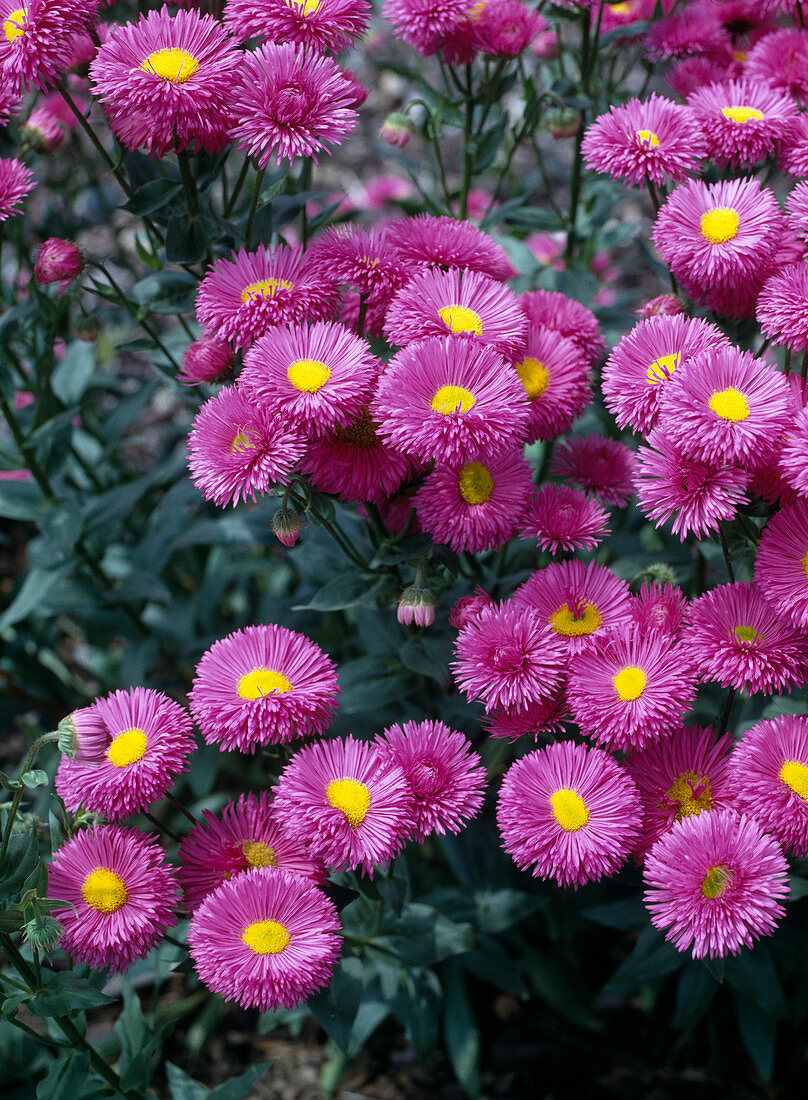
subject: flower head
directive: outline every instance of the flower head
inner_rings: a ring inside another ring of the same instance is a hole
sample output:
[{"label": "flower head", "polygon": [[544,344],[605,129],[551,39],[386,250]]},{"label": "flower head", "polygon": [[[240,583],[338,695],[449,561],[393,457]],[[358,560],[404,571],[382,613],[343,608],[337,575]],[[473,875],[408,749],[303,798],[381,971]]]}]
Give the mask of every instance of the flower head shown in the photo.
[{"label": "flower head", "polygon": [[446,216],[438,217],[426,213],[412,217],[398,219],[386,225],[386,239],[403,263],[410,269],[440,268],[445,269],[455,268],[478,272],[497,280],[504,280],[513,276],[514,270],[503,248],[479,228],[469,222]]},{"label": "flower head", "polygon": [[315,486],[319,491],[332,494],[345,501],[378,501],[389,496],[398,489],[410,468],[409,460],[386,443],[378,434],[378,425],[366,408],[349,424],[312,443],[300,463],[300,470],[311,477]]},{"label": "flower head", "polygon": [[633,601],[631,607],[632,620],[636,625],[641,636],[646,637],[649,633],[658,631],[672,637],[678,636],[688,602],[681,589],[669,583],[653,582],[642,586]]},{"label": "flower head", "polygon": [[389,241],[386,232],[350,226],[331,226],[317,237],[308,251],[307,260],[313,267],[327,271],[336,284],[347,284],[363,296],[369,304],[388,303],[393,295],[411,277],[411,270],[396,254]]},{"label": "flower head", "polygon": [[571,436],[559,442],[555,450],[551,467],[551,471],[554,476],[568,479],[581,488],[591,492],[605,504],[622,507],[628,503],[633,494],[632,480],[636,465],[636,456],[626,445],[596,434],[582,436]]},{"label": "flower head", "polygon": [[791,95],[803,104],[808,103],[808,35],[803,29],[785,28],[763,36],[748,53],[744,63],[744,77],[755,80]]},{"label": "flower head", "polygon": [[203,336],[192,342],[183,354],[182,367],[176,378],[184,385],[194,385],[204,382],[218,382],[227,380],[233,369],[233,352],[228,342],[220,338]]},{"label": "flower head", "polygon": [[292,0],[228,0],[224,13],[224,23],[237,40],[244,42],[257,38],[264,38],[277,43],[289,42],[307,46],[318,52],[328,51],[336,54],[350,48],[367,33],[371,8],[367,0]]},{"label": "flower head", "polygon": [[530,323],[527,332],[527,343],[523,355],[513,364],[530,402],[530,416],[528,442],[552,439],[569,429],[577,416],[581,414],[591,398],[588,363],[579,346],[572,338],[563,336],[549,326]]},{"label": "flower head", "polygon": [[68,241],[57,238],[48,238],[39,248],[33,270],[35,280],[42,285],[49,285],[53,283],[68,283],[80,275],[84,266],[84,260],[81,252],[77,246]]},{"label": "flower head", "polygon": [[604,344],[598,321],[593,312],[577,301],[555,291],[535,290],[520,294],[518,301],[530,324],[544,326],[573,341],[580,349],[589,365],[598,360],[604,352]]},{"label": "flower head", "polygon": [[0,158],[0,223],[21,212],[20,205],[35,186],[33,174],[23,162],[15,158]]},{"label": "flower head", "polygon": [[801,352],[808,349],[808,266],[802,261],[784,267],[768,278],[760,292],[756,307],[756,317],[765,336],[776,343],[784,345],[793,351]]},{"label": "flower head", "polygon": [[554,554],[564,551],[570,552],[576,549],[590,550],[595,548],[609,532],[607,511],[592,497],[575,488],[548,483],[541,486],[529,502],[529,508],[521,524],[520,537],[536,539],[539,549]]},{"label": "flower head", "polygon": [[720,166],[754,164],[775,153],[789,137],[798,112],[793,100],[789,95],[778,91],[763,81],[743,78],[715,83],[699,88],[688,99],[688,104],[706,142],[708,155]]},{"label": "flower head", "polygon": [[74,38],[89,27],[95,16],[96,4],[61,0],[4,0],[0,10],[0,85],[7,86],[13,95],[18,96],[31,87],[44,90],[56,84],[71,63]]}]

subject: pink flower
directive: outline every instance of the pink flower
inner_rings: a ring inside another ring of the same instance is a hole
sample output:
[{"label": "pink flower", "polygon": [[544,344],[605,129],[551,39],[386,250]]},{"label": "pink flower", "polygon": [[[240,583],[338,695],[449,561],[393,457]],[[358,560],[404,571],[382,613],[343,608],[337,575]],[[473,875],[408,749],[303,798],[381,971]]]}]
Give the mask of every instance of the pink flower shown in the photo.
[{"label": "pink flower", "polygon": [[770,935],[785,913],[780,901],[788,895],[787,863],[777,842],[766,836],[757,822],[728,808],[685,818],[677,823],[654,844],[646,860],[644,875],[647,888],[644,899],[655,927],[667,931],[666,938],[681,951],[692,950],[693,958],[718,957],[736,953],[762,936]]},{"label": "pink flower", "polygon": [[238,630],[215,642],[199,661],[189,699],[191,710],[207,744],[218,743],[222,749],[253,753],[259,745],[285,743],[296,737],[319,735],[331,724],[339,691],[335,666],[317,645],[306,636],[273,623]]},{"label": "pink flower", "polygon": [[691,10],[688,4],[688,10],[675,12],[650,25],[643,42],[645,56],[652,61],[703,54],[719,58],[731,56],[731,40],[714,13]]},{"label": "pink flower", "polygon": [[652,583],[643,585],[631,603],[631,617],[641,637],[646,637],[649,633],[658,631],[672,637],[678,636],[688,602],[681,589],[671,584]]},{"label": "pink flower", "polygon": [[552,439],[571,427],[576,417],[581,414],[591,399],[588,363],[579,346],[572,338],[563,336],[548,326],[530,323],[527,332],[527,341],[524,356],[513,364],[530,402],[530,419],[527,442]]},{"label": "pink flower", "polygon": [[455,630],[460,630],[473,621],[482,609],[493,602],[490,596],[484,590],[477,586],[472,594],[462,597],[454,603],[449,612],[449,623]]},{"label": "pink flower", "polygon": [[588,363],[592,364],[600,358],[604,351],[604,342],[597,319],[592,311],[573,299],[568,298],[560,292],[535,290],[520,294],[518,301],[530,324],[543,326],[558,332],[561,336],[571,339],[580,349]]},{"label": "pink flower", "polygon": [[766,35],[759,40],[748,53],[744,63],[744,76],[788,93],[804,104],[808,101],[808,33],[803,29],[785,28]]},{"label": "pink flower", "polygon": [[616,872],[637,840],[641,824],[641,812],[637,789],[629,776],[606,752],[565,741],[530,753],[515,762],[506,773],[499,793],[497,820],[505,849],[521,869],[531,869],[534,877],[555,879],[560,885],[577,887]]},{"label": "pink flower", "polygon": [[478,27],[479,47],[482,52],[492,56],[511,58],[518,56],[530,43],[537,34],[547,26],[546,21],[537,13],[518,0],[489,0],[482,9]]},{"label": "pink flower", "polygon": [[367,33],[371,8],[367,0],[310,0],[298,3],[288,3],[284,0],[228,0],[224,14],[225,25],[237,40],[245,43],[254,38],[267,39],[276,43],[290,42],[307,46],[318,52],[328,51],[337,54],[357,43]]},{"label": "pink flower", "polygon": [[388,224],[385,231],[386,239],[401,260],[408,268],[423,269],[438,267],[444,269],[456,268],[475,271],[501,281],[511,278],[515,273],[504,249],[480,229],[468,222],[449,217],[437,217],[426,213],[417,216],[398,219]]},{"label": "pink flower", "polygon": [[181,369],[176,379],[184,385],[194,385],[204,382],[219,382],[227,380],[233,369],[233,353],[229,344],[221,338],[204,336],[192,342],[184,352]]},{"label": "pink flower", "polygon": [[432,591],[418,583],[414,583],[403,590],[399,598],[396,617],[398,622],[402,625],[413,625],[424,628],[432,626],[435,620],[435,599]]},{"label": "pink flower", "polygon": [[33,270],[35,281],[44,285],[61,282],[66,283],[79,276],[84,266],[84,259],[80,250],[71,242],[55,238],[49,238],[39,248]]},{"label": "pink flower", "polygon": [[134,960],[144,958],[163,937],[165,931],[176,923],[175,909],[179,893],[172,872],[156,839],[132,829],[109,825],[80,832],[58,849],[48,867],[48,896],[67,902],[70,907],[53,909],[53,915],[63,926],[60,944],[72,959],[97,969],[126,970]]},{"label": "pink flower", "polygon": [[636,466],[636,455],[626,445],[599,435],[594,434],[583,436],[572,436],[560,441],[556,447],[551,465],[551,474],[569,480],[583,489],[591,492],[605,504],[622,507],[628,503],[633,494],[632,480]]},{"label": "pink flower", "polygon": [[0,223],[17,214],[21,213],[20,204],[35,187],[33,174],[22,161],[14,158],[0,158]]},{"label": "pink flower", "polygon": [[529,509],[521,524],[520,537],[536,539],[539,549],[555,554],[562,550],[569,552],[578,549],[592,550],[609,534],[608,513],[595,499],[574,488],[552,484],[546,484],[540,487],[529,503]]},{"label": "pink flower", "polygon": [[0,12],[0,22],[3,32],[0,36],[0,84],[7,86],[13,95],[18,96],[32,86],[42,91],[56,84],[71,63],[73,38],[87,28],[95,17],[96,7],[95,3],[73,2],[62,0],[29,0],[18,4],[18,0],[5,0]]},{"label": "pink flower", "polygon": [[345,501],[371,501],[376,503],[394,493],[401,484],[410,468],[409,460],[384,442],[377,433],[378,426],[367,410],[363,410],[353,422],[310,445],[300,463],[301,472],[311,477],[315,486],[320,492],[332,494]]},{"label": "pink flower", "polygon": [[798,112],[792,98],[760,80],[740,79],[711,84],[700,88],[688,98],[688,104],[704,136],[709,157],[720,166],[754,164],[776,153],[789,138]]},{"label": "pink flower", "polygon": [[514,742],[524,736],[532,737],[535,742],[541,739],[556,739],[565,732],[569,718],[565,704],[565,694],[562,687],[551,696],[540,702],[530,704],[517,710],[493,710],[484,721],[489,736]]},{"label": "pink flower", "polygon": [[281,774],[275,794],[276,816],[291,837],[307,845],[311,853],[333,869],[362,867],[371,877],[375,866],[386,864],[403,848],[415,825],[412,794],[403,769],[387,760],[376,745],[348,738],[311,744],[298,751]]},{"label": "pink flower", "polygon": [[787,266],[778,271],[767,280],[760,292],[756,308],[756,317],[765,336],[776,343],[784,345],[794,351],[801,352],[808,348],[808,266],[802,261]]},{"label": "pink flower", "polygon": [[388,303],[393,295],[410,278],[411,272],[396,254],[389,241],[386,232],[373,229],[363,229],[350,224],[346,226],[329,227],[315,239],[308,252],[307,261],[314,267],[328,272],[331,279],[338,284],[347,284],[366,298],[369,303],[383,302]]},{"label": "pink flower", "polygon": [[268,875],[255,869],[222,884],[195,910],[188,932],[188,944],[199,978],[209,989],[246,1008],[253,1007],[265,1012],[292,1008],[302,1000],[328,984],[341,947],[340,926],[335,906],[319,888],[287,872]]},{"label": "pink flower", "polygon": [[755,563],[754,579],[760,587],[765,598],[781,616],[802,631],[808,630],[808,571],[805,566],[808,555],[808,500],[801,499],[785,507],[771,518],[762,534]]},{"label": "pink flower", "polygon": [[392,26],[396,35],[414,47],[422,56],[429,57],[438,52],[444,41],[455,29],[456,25],[468,15],[469,0],[385,0],[383,15]]},{"label": "pink flower", "polygon": [[413,798],[414,838],[420,844],[430,834],[459,833],[469,819],[476,817],[482,807],[486,773],[479,757],[463,734],[438,721],[421,721],[389,726],[376,740],[382,758],[402,769]]},{"label": "pink flower", "polygon": [[58,118],[47,107],[40,105],[31,112],[22,128],[21,135],[24,141],[30,143],[39,153],[52,153],[62,145],[65,139],[65,130]]}]

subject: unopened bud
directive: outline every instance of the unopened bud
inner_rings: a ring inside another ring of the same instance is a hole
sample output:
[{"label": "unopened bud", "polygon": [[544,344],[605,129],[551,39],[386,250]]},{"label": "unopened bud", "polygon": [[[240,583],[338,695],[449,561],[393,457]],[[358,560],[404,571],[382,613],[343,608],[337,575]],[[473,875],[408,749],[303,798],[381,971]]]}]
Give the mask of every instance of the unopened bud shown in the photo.
[{"label": "unopened bud", "polygon": [[288,548],[293,547],[297,542],[303,523],[302,517],[292,509],[287,509],[276,512],[272,519],[272,530],[281,543]]},{"label": "unopened bud", "polygon": [[580,123],[580,113],[570,108],[564,108],[559,110],[547,113],[547,121],[549,130],[552,136],[557,139],[569,138],[577,133]]},{"label": "unopened bud", "polygon": [[60,922],[48,914],[38,915],[27,921],[24,927],[24,935],[26,943],[33,949],[44,953],[55,947],[64,930]]},{"label": "unopened bud", "polygon": [[74,280],[84,268],[84,260],[81,252],[75,244],[58,238],[49,238],[40,246],[34,266],[34,278],[39,283],[45,285]]},{"label": "unopened bud", "polygon": [[402,593],[400,597],[397,612],[397,618],[399,623],[406,625],[414,624],[423,627],[433,625],[435,618],[435,599],[430,589],[410,584]]},{"label": "unopened bud", "polygon": [[407,116],[399,112],[394,112],[386,118],[379,132],[379,137],[390,145],[402,148],[409,142],[411,136],[415,131],[414,125]]},{"label": "unopened bud", "polygon": [[647,302],[636,311],[639,316],[646,319],[659,316],[670,316],[684,313],[684,308],[683,304],[679,298],[672,295],[667,294],[656,297]]},{"label": "unopened bud", "polygon": [[97,315],[84,313],[83,312],[72,320],[71,325],[71,331],[76,338],[84,342],[92,343],[98,338],[100,331],[100,320]]},{"label": "unopened bud", "polygon": [[207,337],[203,336],[191,343],[184,353],[181,368],[177,375],[177,380],[186,385],[194,385],[204,382],[222,382],[233,378],[233,353],[229,343],[218,337]]},{"label": "unopened bud", "polygon": [[28,143],[37,153],[44,154],[53,152],[64,142],[65,132],[57,117],[45,107],[34,108],[22,129],[21,134],[23,141]]},{"label": "unopened bud", "polygon": [[531,41],[529,47],[532,53],[537,57],[543,60],[552,60],[557,57],[559,49],[557,36],[555,32],[551,30],[545,30],[539,32]]},{"label": "unopened bud", "polygon": [[473,594],[460,598],[452,607],[449,612],[449,622],[451,626],[458,630],[462,629],[477,617],[482,609],[493,602],[491,598],[483,589],[478,586]]}]

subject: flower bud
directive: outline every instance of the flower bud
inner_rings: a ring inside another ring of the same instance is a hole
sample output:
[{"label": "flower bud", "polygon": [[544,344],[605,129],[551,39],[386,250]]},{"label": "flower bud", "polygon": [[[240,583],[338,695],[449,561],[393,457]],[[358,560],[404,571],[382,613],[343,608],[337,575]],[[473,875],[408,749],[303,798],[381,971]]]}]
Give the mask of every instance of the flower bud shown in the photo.
[{"label": "flower bud", "polygon": [[303,523],[302,517],[293,509],[286,509],[275,512],[271,523],[273,532],[282,544],[288,548],[293,547],[297,542]]},{"label": "flower bud", "polygon": [[46,952],[52,949],[57,943],[63,932],[63,927],[60,922],[48,914],[40,914],[25,923],[24,930],[25,941],[31,948],[41,952]]},{"label": "flower bud", "polygon": [[414,125],[407,116],[399,112],[394,112],[386,118],[379,132],[379,137],[390,145],[402,148],[409,142],[411,136],[415,131]]},{"label": "flower bud", "polygon": [[477,617],[480,611],[486,606],[493,602],[490,596],[481,588],[477,586],[473,594],[460,598],[452,607],[449,612],[449,622],[451,626],[458,630],[462,629]]},{"label": "flower bud", "polygon": [[570,108],[564,108],[559,110],[547,113],[547,119],[548,127],[552,136],[557,139],[569,138],[577,133],[580,123],[580,113]]},{"label": "flower bud", "polygon": [[636,311],[639,316],[645,319],[660,316],[670,316],[684,313],[684,307],[680,299],[670,294],[666,294],[657,297],[645,303]]},{"label": "flower bud", "polygon": [[22,128],[21,137],[26,142],[38,153],[50,153],[54,151],[65,141],[65,131],[58,119],[47,107],[40,106],[33,110]]},{"label": "flower bud", "polygon": [[186,385],[194,385],[204,382],[223,382],[233,378],[233,354],[230,344],[218,337],[207,337],[203,336],[191,343],[184,353],[181,369],[177,376],[178,381]]},{"label": "flower bud", "polygon": [[100,320],[98,316],[94,314],[88,314],[83,312],[72,320],[71,325],[71,331],[76,338],[85,342],[92,343],[98,338],[100,331]]},{"label": "flower bud", "polygon": [[423,627],[433,625],[435,617],[435,600],[431,590],[414,584],[407,587],[400,596],[397,612],[398,622],[405,625],[414,624]]},{"label": "flower bud", "polygon": [[78,739],[76,727],[73,718],[73,713],[63,718],[58,724],[57,728],[59,735],[57,745],[60,753],[72,760],[75,759],[78,748]]},{"label": "flower bud", "polygon": [[57,238],[49,238],[40,246],[34,266],[34,279],[42,285],[72,281],[83,271],[84,261],[81,251],[73,243]]},{"label": "flower bud", "polygon": [[558,54],[558,39],[556,33],[551,30],[543,30],[536,35],[531,42],[529,47],[532,53],[537,57],[543,60],[552,60],[556,58]]}]

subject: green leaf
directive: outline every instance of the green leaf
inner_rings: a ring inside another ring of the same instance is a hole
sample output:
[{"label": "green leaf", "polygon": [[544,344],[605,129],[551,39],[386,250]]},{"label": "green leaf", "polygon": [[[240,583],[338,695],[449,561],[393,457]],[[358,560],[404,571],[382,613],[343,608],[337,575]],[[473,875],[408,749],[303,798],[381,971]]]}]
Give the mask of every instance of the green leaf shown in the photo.
[{"label": "green leaf", "polygon": [[644,926],[647,920],[647,913],[639,897],[614,902],[591,906],[582,911],[582,915],[597,924],[614,929],[625,930]]},{"label": "green leaf", "polygon": [[241,1100],[249,1091],[253,1084],[263,1076],[270,1066],[271,1062],[264,1062],[251,1067],[242,1074],[214,1088],[209,1095],[208,1100]]},{"label": "green leaf", "polygon": [[170,314],[192,311],[194,306],[195,296],[198,283],[195,277],[184,271],[164,271],[152,273],[133,285],[129,290],[128,295],[131,301],[138,305],[146,307],[152,312]]},{"label": "green leaf", "polygon": [[620,990],[632,990],[641,984],[661,978],[682,966],[685,960],[672,944],[662,941],[662,934],[652,928],[644,928],[631,952],[607,983],[604,989],[609,992]]},{"label": "green leaf", "polygon": [[205,1100],[209,1095],[208,1091],[204,1086],[187,1075],[181,1068],[167,1061],[164,1066],[172,1100]]},{"label": "green leaf", "polygon": [[91,381],[96,370],[95,347],[91,344],[78,339],[68,344],[65,354],[51,375],[51,388],[58,398],[66,405],[75,405],[80,401]]},{"label": "green leaf", "polygon": [[78,1010],[114,1003],[115,999],[90,986],[75,973],[70,971],[48,973],[44,977],[45,988],[36,993],[28,1005],[33,1013],[44,1016],[62,1016]]},{"label": "green leaf", "polygon": [[775,1018],[784,1019],[788,1015],[785,997],[770,953],[766,945],[757,945],[754,951],[744,950],[739,955],[726,958],[725,963],[726,979],[734,991],[754,1002],[761,1011]]},{"label": "green leaf", "polygon": [[444,996],[443,1028],[447,1051],[458,1080],[472,1100],[480,1095],[480,1032],[475,1022],[462,971],[456,960],[448,960],[442,969]]},{"label": "green leaf", "polygon": [[393,999],[392,1004],[393,1012],[405,1028],[408,1039],[420,1060],[426,1064],[432,1061],[438,1037],[438,1024],[441,1014],[441,988],[438,978],[432,970],[416,970],[407,973],[403,987]]},{"label": "green leaf", "polygon": [[30,828],[20,832],[12,833],[6,855],[0,870],[0,898],[10,898],[18,893],[31,873],[36,869],[39,861],[38,848],[35,831]]},{"label": "green leaf", "polygon": [[90,1070],[89,1055],[83,1051],[72,1051],[65,1059],[57,1058],[52,1062],[47,1074],[38,1084],[36,1094],[37,1100],[67,1100],[67,1098],[81,1098]]},{"label": "green leaf", "polygon": [[686,966],[678,983],[674,1021],[674,1027],[685,1029],[693,1027],[702,1017],[711,1003],[719,987],[719,983],[706,967],[699,960],[692,960]]},{"label": "green leaf", "polygon": [[735,1005],[738,1024],[745,1048],[764,1081],[770,1081],[773,1076],[776,1045],[777,1022],[773,1017],[762,1011],[755,1001],[743,996],[736,994]]},{"label": "green leaf", "polygon": [[49,776],[43,769],[35,769],[24,773],[21,777],[21,781],[26,788],[33,789],[47,785],[49,781]]},{"label": "green leaf", "polygon": [[549,955],[525,945],[523,949],[523,958],[529,974],[530,981],[535,991],[550,1006],[576,1025],[593,1031],[600,1030],[602,1026],[601,1022],[589,1013],[578,994],[571,976],[559,965],[558,961]]},{"label": "green leaf", "polygon": [[502,990],[518,997],[526,997],[528,992],[527,986],[517,966],[498,939],[492,936],[479,935],[479,946],[473,950],[457,957],[463,968]]},{"label": "green leaf", "polygon": [[474,896],[477,913],[477,923],[482,931],[490,933],[502,932],[518,923],[542,905],[542,898],[535,894],[531,895],[519,890],[505,888],[494,891],[477,891]]},{"label": "green leaf", "polygon": [[343,959],[335,970],[329,986],[308,1000],[307,1005],[319,1023],[341,1051],[347,1052],[354,1023],[363,995],[365,974],[362,962],[359,958],[349,956]]},{"label": "green leaf", "polygon": [[33,609],[46,610],[45,598],[52,588],[68,574],[68,566],[63,566],[57,569],[48,570],[35,567],[29,570],[14,599],[0,618],[0,633],[27,617]]},{"label": "green leaf", "polygon": [[469,951],[474,945],[474,931],[471,923],[456,923],[430,906],[418,903],[412,903],[404,906],[399,918],[388,912],[383,919],[379,936],[374,939],[375,946],[384,949],[401,961],[402,966],[409,968],[429,965],[447,958]]},{"label": "green leaf", "polygon": [[196,263],[205,259],[208,249],[208,242],[211,238],[213,227],[207,220],[198,216],[190,216],[184,212],[173,215],[169,220],[166,229],[165,242],[166,258],[169,263]]},{"label": "green leaf", "polygon": [[509,120],[506,114],[480,135],[474,155],[473,172],[479,174],[489,167],[493,162],[502,143]]},{"label": "green leaf", "polygon": [[328,611],[339,610],[355,606],[366,606],[375,604],[377,595],[386,582],[386,578],[370,578],[362,574],[353,573],[336,577],[327,583],[305,604],[295,605],[291,610],[305,610]]},{"label": "green leaf", "polygon": [[31,481],[0,481],[0,517],[20,521],[28,521],[35,520],[41,510],[44,500],[41,490],[35,482]]},{"label": "green leaf", "polygon": [[124,978],[122,988],[124,1007],[115,1024],[114,1030],[120,1040],[121,1048],[118,1070],[126,1089],[143,1089],[147,1087],[151,1076],[152,1062],[159,1050],[161,1043],[161,1036],[152,1036],[142,1012],[141,1003],[128,978]]},{"label": "green leaf", "polygon": [[173,180],[160,178],[152,180],[144,184],[135,191],[131,199],[122,208],[136,215],[140,216],[152,214],[166,206],[183,190],[180,182]]}]

